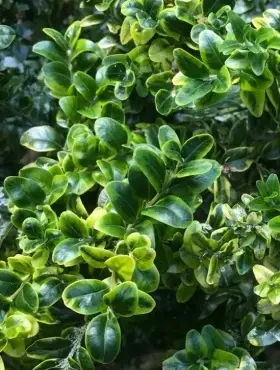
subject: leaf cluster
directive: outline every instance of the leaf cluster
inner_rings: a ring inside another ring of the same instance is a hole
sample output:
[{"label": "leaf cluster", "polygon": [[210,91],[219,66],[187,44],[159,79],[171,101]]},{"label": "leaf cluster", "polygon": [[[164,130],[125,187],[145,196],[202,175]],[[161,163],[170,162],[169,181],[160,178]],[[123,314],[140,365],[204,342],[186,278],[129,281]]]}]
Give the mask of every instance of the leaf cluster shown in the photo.
[{"label": "leaf cluster", "polygon": [[[279,10],[266,9],[249,24],[243,13],[252,9],[233,0],[179,0],[167,2],[160,0],[91,0],[80,3],[82,9],[93,9],[92,14],[73,22],[64,32],[44,27],[45,39],[33,45],[33,52],[43,58],[42,79],[50,96],[57,101],[56,126],[49,124],[31,127],[21,135],[21,145],[41,155],[20,170],[18,175],[6,177],[3,189],[7,198],[3,208],[11,213],[11,222],[4,223],[4,240],[10,227],[17,232],[17,249],[4,256],[0,264],[0,344],[5,364],[20,362],[23,369],[66,369],[85,370],[116,361],[125,337],[125,325],[139,321],[155,309],[157,292],[173,292],[174,301],[187,306],[196,303],[199,311],[186,336],[185,349],[175,353],[163,362],[163,370],[266,369],[271,365],[263,354],[265,347],[279,340],[280,301],[279,294],[280,187],[277,172],[280,157],[278,123],[279,119],[278,52],[280,43]],[[3,25],[1,43],[6,47],[14,40],[14,32]],[[222,311],[226,320],[203,326],[199,320],[211,320]],[[99,30],[93,39],[88,29]],[[246,10],[237,12],[241,4]]]}]

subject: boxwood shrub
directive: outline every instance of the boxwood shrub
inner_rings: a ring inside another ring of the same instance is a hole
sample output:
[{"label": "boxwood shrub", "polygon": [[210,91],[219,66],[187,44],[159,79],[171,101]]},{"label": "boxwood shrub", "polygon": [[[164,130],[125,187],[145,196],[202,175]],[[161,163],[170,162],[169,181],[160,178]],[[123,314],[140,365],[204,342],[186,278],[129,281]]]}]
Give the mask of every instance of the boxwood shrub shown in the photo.
[{"label": "boxwood shrub", "polygon": [[[0,369],[47,370],[91,370],[113,362],[120,364],[120,350],[126,352],[129,328],[144,326],[153,339],[156,335],[164,337],[162,364],[153,366],[165,370],[237,370],[276,369],[266,347],[280,341],[280,187],[277,175],[280,162],[279,116],[280,40],[280,11],[269,7],[257,16],[248,17],[240,12],[243,3],[232,0],[83,0],[80,7],[89,8],[89,15],[72,23],[65,33],[49,28],[44,29],[45,39],[34,45],[33,51],[45,59],[42,71],[44,83],[57,105],[56,127],[45,125],[29,128],[20,139],[22,145],[40,154],[36,160],[5,180],[3,203],[10,213],[9,226],[16,230],[17,246],[10,251],[6,248],[0,266],[0,346],[2,353]],[[14,34],[6,25],[0,28],[0,48],[13,42]],[[169,323],[179,307],[185,310],[175,335]],[[162,310],[166,313],[155,334],[151,334],[156,318],[153,313]],[[92,42],[88,29],[95,29],[102,34],[100,41]]]}]

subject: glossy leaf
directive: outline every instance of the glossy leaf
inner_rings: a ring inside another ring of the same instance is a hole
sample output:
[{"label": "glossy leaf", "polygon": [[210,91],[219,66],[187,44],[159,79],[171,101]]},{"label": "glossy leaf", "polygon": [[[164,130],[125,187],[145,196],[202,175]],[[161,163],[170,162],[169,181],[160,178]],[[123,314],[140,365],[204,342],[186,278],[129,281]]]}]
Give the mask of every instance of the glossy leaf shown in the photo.
[{"label": "glossy leaf", "polygon": [[53,177],[53,178],[51,186],[49,199],[49,203],[52,204],[54,203],[64,195],[68,187],[68,181],[67,176],[63,175],[57,175]]},{"label": "glossy leaf", "polygon": [[189,367],[189,361],[187,360],[185,350],[183,350],[176,352],[174,355],[167,359],[163,362],[163,370],[174,370],[172,369],[180,370],[184,370]]},{"label": "glossy leaf", "polygon": [[54,248],[52,256],[53,262],[54,262],[60,265],[67,265],[72,266],[70,265],[75,265],[76,261],[76,260],[80,255],[80,246],[85,243],[79,241],[79,239],[71,238],[67,238],[63,240]]},{"label": "glossy leaf", "polygon": [[121,339],[121,334],[119,325],[116,317],[111,314],[105,314],[107,313],[96,316],[88,325],[85,335],[85,341],[86,347],[93,359],[98,362],[106,364],[114,361],[118,354],[120,349]]},{"label": "glossy leaf", "polygon": [[120,149],[122,145],[127,143],[128,137],[127,133],[123,125],[122,125],[113,119],[111,118],[107,118],[103,117],[105,118],[99,118],[95,123],[95,131],[97,136],[102,140],[109,146],[114,149],[118,150]]},{"label": "glossy leaf", "polygon": [[58,301],[61,297],[63,290],[65,286],[64,282],[59,279],[55,277],[51,277],[47,279],[46,279],[42,285],[41,285],[39,293],[40,304],[40,308],[46,308],[51,306]]},{"label": "glossy leaf", "polygon": [[112,251],[96,247],[88,246],[82,246],[81,245],[80,250],[81,255],[86,262],[91,266],[92,266],[96,268],[102,268],[106,267],[105,263],[109,258],[114,257],[114,253]]},{"label": "glossy leaf", "polygon": [[174,95],[172,91],[162,89],[157,92],[155,99],[156,108],[159,113],[163,115],[169,115],[172,110],[172,109],[174,102]]},{"label": "glossy leaf", "polygon": [[216,12],[221,8],[226,5],[228,5],[232,8],[233,8],[235,4],[235,0],[217,0],[213,2],[214,1],[208,0],[203,0],[202,2],[202,6],[204,14],[208,14],[211,12]]},{"label": "glossy leaf", "polygon": [[6,25],[0,25],[0,50],[7,48],[12,43],[15,38],[16,37],[15,32],[12,28]]},{"label": "glossy leaf", "polygon": [[36,312],[38,310],[39,306],[39,300],[38,295],[36,291],[30,283],[26,283],[15,298],[15,304],[16,308],[20,311],[28,314],[32,314]]},{"label": "glossy leaf", "polygon": [[212,31],[210,30],[205,30],[200,33],[199,40],[199,44],[201,57],[203,61],[209,68],[214,69],[219,69],[223,67],[223,56],[221,52],[219,51],[223,43],[223,39]]},{"label": "glossy leaf", "polygon": [[187,77],[196,79],[197,78],[201,78],[208,77],[209,73],[208,69],[205,64],[204,65],[201,61],[182,49],[175,49],[173,54],[176,62],[180,71]]},{"label": "glossy leaf", "polygon": [[212,168],[212,164],[206,160],[202,160],[198,159],[199,160],[194,160],[189,162],[185,165],[183,167],[177,174],[177,177],[180,178],[186,177],[190,176],[201,175],[207,172]]},{"label": "glossy leaf", "polygon": [[186,356],[188,360],[192,362],[196,362],[200,359],[202,359],[206,357],[208,353],[207,348],[207,346],[204,340],[200,334],[195,330],[191,330],[187,333],[185,345],[186,349]]},{"label": "glossy leaf", "polygon": [[33,46],[33,52],[42,56],[49,60],[62,62],[66,62],[66,53],[65,53],[52,41],[41,41],[39,42]]},{"label": "glossy leaf", "polygon": [[201,98],[211,91],[213,87],[211,82],[206,80],[198,79],[189,79],[185,85],[179,90],[177,95],[175,101],[178,106],[182,106],[187,105],[196,100]]},{"label": "glossy leaf", "polygon": [[150,313],[154,308],[156,304],[156,303],[152,297],[146,293],[142,291],[138,290],[138,305],[136,309],[135,315],[140,315]]},{"label": "glossy leaf", "polygon": [[214,144],[214,141],[211,135],[205,134],[201,134],[192,137],[185,142],[182,148],[182,155],[186,163],[188,161],[200,159],[204,157],[212,148]]},{"label": "glossy leaf", "polygon": [[106,191],[111,202],[114,208],[124,221],[131,223],[135,220],[138,214],[139,203],[133,192],[133,190],[129,184],[119,181],[114,181],[109,183],[106,187]]},{"label": "glossy leaf", "polygon": [[41,126],[39,127],[35,127],[30,129],[24,133],[21,139],[21,144],[26,147],[33,150],[40,152],[46,152],[61,149],[62,137],[58,134],[56,130],[49,126]]},{"label": "glossy leaf", "polygon": [[49,338],[39,339],[29,346],[26,351],[28,357],[36,359],[41,360],[56,358],[62,358],[66,357],[69,353],[71,349],[71,342],[69,339],[58,337],[51,337]]},{"label": "glossy leaf", "polygon": [[264,109],[265,97],[265,91],[260,90],[258,91],[246,91],[242,90],[240,94],[242,101],[247,109],[256,117],[260,117],[262,114]]},{"label": "glossy leaf", "polygon": [[147,146],[139,147],[135,149],[134,156],[134,160],[140,169],[144,174],[147,178],[156,191],[159,192],[163,185],[165,178],[165,165],[162,159],[152,150]]},{"label": "glossy leaf", "polygon": [[58,96],[68,95],[68,91],[71,85],[71,75],[69,70],[65,64],[61,62],[57,62],[55,61],[44,65],[43,70],[45,80],[44,80],[47,87],[52,90],[53,93],[60,95]]},{"label": "glossy leaf", "polygon": [[27,209],[35,207],[38,205],[42,205],[45,199],[46,194],[40,186],[34,181],[29,179],[14,176],[6,178],[5,183],[4,182],[5,189],[11,200],[14,204],[20,208],[24,208]]},{"label": "glossy leaf", "polygon": [[59,222],[59,227],[63,234],[67,237],[78,238],[87,237],[88,235],[88,231],[84,221],[71,211],[65,211],[60,215]]},{"label": "glossy leaf", "polygon": [[68,286],[64,291],[62,297],[64,303],[67,307],[76,312],[83,315],[90,315],[95,314],[99,312],[104,308],[103,299],[104,295],[109,292],[109,287],[104,282],[94,279],[85,279],[73,283]]},{"label": "glossy leaf", "polygon": [[142,211],[142,214],[151,218],[157,221],[176,228],[186,228],[189,222],[192,221],[192,213],[190,209],[185,202],[184,202],[179,198],[172,196],[167,196],[158,202],[153,206],[146,208],[146,210]]},{"label": "glossy leaf", "polygon": [[50,28],[44,28],[43,31],[46,34],[58,45],[61,49],[66,51],[68,46],[66,41],[61,33],[54,29]]},{"label": "glossy leaf", "polygon": [[80,94],[89,102],[90,102],[94,99],[96,90],[96,83],[94,79],[89,75],[83,72],[78,72],[74,75],[73,82],[75,87]]},{"label": "glossy leaf", "polygon": [[8,297],[15,293],[20,287],[22,282],[19,276],[13,272],[12,272],[8,270],[0,269],[0,294],[5,297]]},{"label": "glossy leaf", "polygon": [[238,15],[232,11],[231,11],[227,14],[229,14],[229,17],[231,24],[232,29],[235,37],[239,42],[243,42],[244,38],[244,28],[246,25],[245,21]]},{"label": "glossy leaf", "polygon": [[250,331],[248,335],[248,339],[252,345],[257,346],[265,346],[270,345],[278,341],[279,335],[279,325],[278,323],[271,320],[268,320],[259,326],[254,328]]},{"label": "glossy leaf", "polygon": [[116,314],[126,317],[132,316],[136,311],[138,303],[138,293],[137,286],[135,283],[127,281],[118,285],[108,293],[104,297],[104,301],[107,305],[111,307]]},{"label": "glossy leaf", "polygon": [[222,366],[225,367],[230,370],[236,370],[239,365],[239,361],[238,357],[233,354],[229,352],[224,351],[217,349],[214,352],[212,361],[211,363],[211,367],[216,368],[218,368]]},{"label": "glossy leaf", "polygon": [[53,178],[53,177],[50,172],[42,168],[34,167],[27,167],[22,169],[19,173],[20,177],[22,177],[33,180],[33,181],[37,182],[44,191],[47,192],[50,190]]},{"label": "glossy leaf", "polygon": [[125,116],[124,112],[121,107],[121,106],[116,103],[112,102],[108,102],[103,106],[101,114],[102,117],[107,117],[111,118],[116,121],[117,121],[122,124],[126,123],[125,122]]}]

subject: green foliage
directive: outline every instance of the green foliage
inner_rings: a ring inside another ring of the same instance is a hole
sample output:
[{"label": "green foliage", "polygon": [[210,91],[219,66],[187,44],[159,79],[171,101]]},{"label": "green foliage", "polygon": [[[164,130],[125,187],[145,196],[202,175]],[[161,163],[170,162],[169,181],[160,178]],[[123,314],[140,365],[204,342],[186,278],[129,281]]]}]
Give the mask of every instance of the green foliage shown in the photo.
[{"label": "green foliage", "polygon": [[55,120],[55,107],[47,91],[42,88],[38,75],[42,66],[42,59],[32,54],[32,44],[42,37],[41,29],[45,27],[56,27],[65,28],[71,21],[69,11],[79,17],[81,13],[79,9],[72,6],[70,2],[62,1],[58,4],[54,0],[46,1],[42,0],[36,1],[21,1],[3,0],[0,4],[0,22],[1,26],[0,37],[0,78],[1,82],[0,95],[0,114],[1,126],[0,130],[1,144],[0,156],[1,166],[0,178],[1,184],[5,177],[18,171],[22,163],[28,163],[31,153],[19,145],[20,138],[23,132],[34,126],[53,124]]},{"label": "green foliage", "polygon": [[245,349],[237,347],[234,338],[230,335],[220,330],[216,330],[212,325],[207,325],[202,328],[201,335],[198,331],[194,330],[189,331],[186,337],[185,349],[175,353],[175,354],[163,363],[163,370],[170,370],[176,368],[181,369],[204,369],[202,370],[224,368],[230,370],[234,370],[242,368],[257,369],[255,361]]},{"label": "green foliage", "polygon": [[[264,354],[265,347],[279,341],[280,299],[279,255],[280,225],[280,186],[276,170],[279,166],[279,89],[280,11],[272,9],[265,10],[266,1],[259,1],[256,9],[252,9],[250,1],[177,0],[169,3],[161,0],[99,0],[81,2],[80,7],[90,14],[62,29],[44,28],[45,39],[33,45],[33,52],[44,61],[40,76],[55,108],[55,126],[50,119],[28,128],[19,141],[24,147],[41,154],[4,181],[4,195],[0,197],[1,217],[0,243],[3,247],[0,265],[0,346],[3,356],[0,368],[89,370],[115,361],[123,367],[121,348],[129,345],[129,328],[148,337],[157,334],[156,316],[168,306],[160,332],[162,348],[182,348],[182,337],[186,335],[185,349],[164,354],[163,370],[277,369]],[[12,29],[3,25],[0,29],[0,48],[8,48],[15,39]],[[171,320],[178,307],[184,307],[185,312],[175,332]],[[263,10],[263,14],[253,14],[254,10]],[[13,243],[8,247],[12,235]]]}]

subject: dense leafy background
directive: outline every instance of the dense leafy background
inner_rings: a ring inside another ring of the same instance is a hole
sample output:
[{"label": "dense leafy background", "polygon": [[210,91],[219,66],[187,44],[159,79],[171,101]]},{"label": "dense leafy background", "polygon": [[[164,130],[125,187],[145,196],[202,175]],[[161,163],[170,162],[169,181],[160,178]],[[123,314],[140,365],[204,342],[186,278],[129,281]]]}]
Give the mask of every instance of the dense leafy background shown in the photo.
[{"label": "dense leafy background", "polygon": [[[16,175],[19,168],[35,159],[34,152],[28,151],[18,144],[23,132],[32,127],[46,125],[55,126],[58,103],[49,94],[42,81],[41,69],[44,63],[43,58],[31,52],[33,44],[43,39],[42,28],[51,27],[63,32],[74,20],[81,19],[93,12],[94,0],[91,7],[81,9],[77,1],[36,1],[32,2],[2,1],[0,5],[1,23],[11,25],[16,30],[16,39],[10,47],[0,52],[0,76],[1,80],[0,99],[1,134],[0,151],[1,171],[0,176],[2,180],[9,175]],[[207,132],[212,134],[216,142],[215,159],[224,166],[224,176],[218,185],[222,199],[216,196],[223,203],[234,203],[240,200],[241,194],[256,192],[255,182],[266,177],[271,172],[279,174],[280,155],[279,144],[279,112],[269,102],[262,117],[256,118],[241,104],[237,93],[234,91],[226,100],[212,108],[202,109],[184,109],[165,118],[163,113],[162,119],[173,124],[182,142],[194,133]],[[205,293],[198,290],[192,300],[185,304],[176,303],[176,291],[169,291],[163,288],[152,294],[157,304],[155,310],[148,315],[120,319],[122,331],[122,350],[116,364],[108,365],[108,369],[124,368],[127,364],[133,369],[140,367],[155,369],[160,367],[161,360],[171,348],[183,349],[186,332],[194,327],[199,331],[208,323],[229,332],[238,338],[240,317],[254,306],[256,298],[246,290],[246,280],[242,286],[235,276],[231,279],[230,271],[226,271],[229,280],[221,284],[222,291],[208,297],[205,303]],[[154,99],[151,95],[145,99],[132,94],[127,112],[127,125],[133,129],[134,122],[148,122],[152,124],[143,126],[151,144],[157,135],[153,131],[153,123],[159,116],[154,105]],[[16,238],[16,230],[11,226],[5,200],[1,198],[1,233],[0,244],[4,238],[1,250],[1,256],[4,260],[20,251]],[[252,1],[239,0],[235,9],[248,22],[254,17],[259,16],[265,9],[279,7],[277,0],[268,2],[261,0]],[[91,40],[98,41],[107,35],[107,27],[102,23],[84,30],[84,35]],[[197,212],[196,219],[206,220],[212,195],[208,193],[204,195],[204,202]],[[61,335],[61,325],[49,327],[45,324],[43,337]],[[269,359],[271,363],[279,363],[278,351],[261,353],[259,360]],[[246,228],[246,221],[232,219],[229,211],[229,219],[236,227],[236,235],[240,235]],[[3,355],[8,369],[19,369],[18,361]],[[97,194],[90,194],[84,202],[89,210],[95,205]],[[24,358],[21,365],[23,369],[30,369],[33,365],[33,360]],[[109,14],[112,31],[119,20],[114,14]],[[69,319],[74,325],[82,324],[66,310],[65,315],[69,314]],[[110,38],[103,39],[103,44],[114,44],[115,34]],[[231,184],[230,199],[227,199],[228,179]],[[60,301],[54,310],[61,311]],[[196,312],[202,312],[200,319]],[[247,342],[248,349],[253,350]],[[62,123],[61,134],[64,134]],[[106,368],[106,364],[99,367]]]},{"label": "dense leafy background", "polygon": [[0,114],[1,126],[0,157],[1,169],[0,174],[1,182],[8,175],[16,172],[22,164],[28,162],[33,158],[18,144],[22,133],[31,127],[46,124],[53,124],[55,120],[55,113],[53,101],[42,84],[40,77],[40,72],[43,60],[32,52],[32,45],[43,37],[42,28],[47,27],[52,27],[64,30],[74,18],[81,18],[81,11],[77,2],[73,1],[54,1],[50,0],[30,1],[22,1],[2,0],[0,4],[0,23],[10,25],[15,31],[16,37],[11,47],[0,51],[0,77],[1,81],[0,96]]}]

